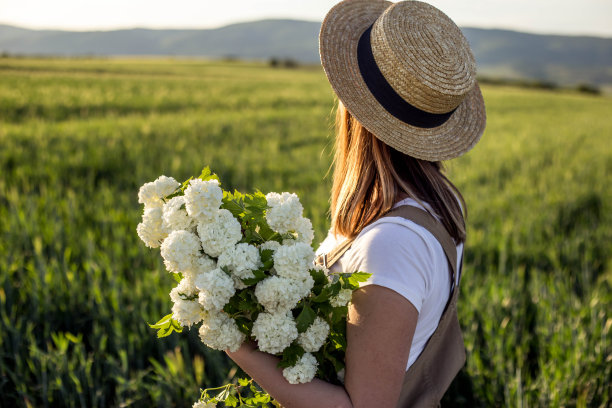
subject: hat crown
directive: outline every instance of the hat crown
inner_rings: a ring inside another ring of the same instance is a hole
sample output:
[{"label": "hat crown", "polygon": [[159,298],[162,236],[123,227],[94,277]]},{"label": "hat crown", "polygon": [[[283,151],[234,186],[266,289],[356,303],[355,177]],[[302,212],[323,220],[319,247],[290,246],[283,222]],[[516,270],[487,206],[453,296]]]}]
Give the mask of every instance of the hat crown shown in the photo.
[{"label": "hat crown", "polygon": [[429,4],[417,1],[407,1],[390,5],[373,25],[370,39],[373,55],[377,65],[388,83],[405,101],[424,111],[432,113],[446,113],[456,109],[476,83],[476,63],[467,40],[457,25],[441,11]]}]

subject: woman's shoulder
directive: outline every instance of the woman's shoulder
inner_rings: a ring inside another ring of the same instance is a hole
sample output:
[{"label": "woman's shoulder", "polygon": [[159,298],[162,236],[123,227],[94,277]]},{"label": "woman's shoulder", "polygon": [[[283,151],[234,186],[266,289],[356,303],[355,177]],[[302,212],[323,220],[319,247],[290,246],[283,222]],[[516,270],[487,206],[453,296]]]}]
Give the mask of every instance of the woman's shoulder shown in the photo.
[{"label": "woman's shoulder", "polygon": [[393,263],[401,268],[403,264],[412,260],[421,261],[420,265],[426,268],[434,266],[436,255],[436,240],[427,229],[410,220],[399,217],[386,217],[375,222],[364,229],[356,238],[350,249],[352,257],[356,257],[361,263],[366,260],[370,263],[374,262],[382,264]]},{"label": "woman's shoulder", "polygon": [[[424,227],[411,220],[399,216],[395,217],[383,217],[372,223],[362,230],[355,240],[357,244],[368,245],[372,245],[377,248],[384,247],[399,249],[403,248],[408,250],[412,247],[419,250],[427,249],[430,254],[434,255],[437,241],[433,235]],[[406,205],[413,206],[425,210],[431,210],[424,205],[410,198],[406,198],[395,205],[394,208]]]}]

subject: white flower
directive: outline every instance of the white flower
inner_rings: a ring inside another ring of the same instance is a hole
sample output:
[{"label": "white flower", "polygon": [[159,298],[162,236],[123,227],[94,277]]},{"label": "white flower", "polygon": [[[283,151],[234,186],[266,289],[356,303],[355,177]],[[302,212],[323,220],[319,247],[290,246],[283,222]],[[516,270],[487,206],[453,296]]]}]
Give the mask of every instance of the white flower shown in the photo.
[{"label": "white flower", "polygon": [[218,257],[225,251],[232,247],[242,238],[241,225],[228,210],[222,209],[217,211],[211,222],[201,222],[198,224],[197,231],[201,241],[203,249],[209,256]]},{"label": "white flower", "polygon": [[162,241],[166,238],[167,234],[163,231],[162,224],[162,211],[161,207],[145,208],[143,215],[142,222],[138,224],[137,229],[138,235],[145,245],[151,248],[155,248],[159,247]]},{"label": "white flower", "polygon": [[223,312],[208,314],[203,321],[199,331],[200,337],[203,343],[209,347],[218,350],[225,350],[236,351],[244,341],[245,336],[238,328],[235,322]]},{"label": "white flower", "polygon": [[188,278],[183,278],[177,286],[171,290],[170,297],[174,303],[172,308],[173,318],[179,322],[183,326],[190,326],[197,323],[203,319],[203,312],[202,308],[196,300],[190,300],[197,294],[197,290],[192,281]]},{"label": "white flower", "polygon": [[167,270],[171,272],[180,272],[192,270],[200,252],[201,246],[200,241],[196,235],[190,232],[182,230],[178,230],[170,233],[161,246],[161,253]]},{"label": "white flower", "polygon": [[192,232],[196,225],[196,221],[187,214],[185,207],[185,200],[183,195],[174,197],[164,204],[163,208],[162,223],[162,229],[167,233],[176,230],[186,230]]},{"label": "white flower", "polygon": [[255,246],[244,243],[240,243],[235,246],[227,249],[218,257],[218,267],[227,267],[233,275],[241,279],[245,279],[255,277],[251,271],[257,269],[262,266],[259,251]]},{"label": "white flower", "polygon": [[184,192],[186,211],[192,218],[212,219],[222,204],[223,192],[218,181],[214,179],[208,181],[204,181],[200,179],[192,179]]},{"label": "white flower", "polygon": [[309,353],[305,353],[297,363],[295,366],[286,368],[283,371],[283,375],[287,381],[291,384],[306,383],[312,381],[316,373],[317,368],[318,364],[316,359],[313,355]]},{"label": "white flower", "polygon": [[269,241],[267,241],[262,244],[261,244],[259,248],[262,250],[270,250],[275,251],[282,245],[278,242],[273,240]]},{"label": "white flower", "polygon": [[296,194],[284,192],[281,194],[271,192],[266,195],[266,199],[269,207],[266,213],[266,219],[270,227],[274,230],[282,234],[284,234],[296,229],[296,221],[302,217],[303,208]]},{"label": "white flower", "polygon": [[281,276],[298,280],[304,280],[309,274],[308,270],[312,267],[314,256],[314,252],[308,244],[299,242],[292,245],[284,245],[277,249],[273,255],[274,263],[274,267],[280,277]]},{"label": "white flower", "polygon": [[305,332],[300,334],[298,338],[298,344],[307,352],[317,352],[321,347],[324,343],[329,333],[330,328],[327,322],[323,319],[319,317],[316,317],[315,321],[311,324]]},{"label": "white flower", "polygon": [[294,229],[297,234],[297,241],[305,243],[309,245],[311,244],[314,237],[314,233],[311,221],[307,218],[301,218],[296,221],[295,225],[295,229]]},{"label": "white flower", "polygon": [[259,314],[253,325],[252,334],[257,340],[258,344],[258,348],[262,351],[272,354],[280,353],[286,348],[298,337],[298,333],[295,321],[290,315],[281,313],[273,314],[265,312]]},{"label": "white flower", "polygon": [[304,298],[308,296],[310,292],[314,285],[314,280],[310,274],[308,272],[308,274],[304,276],[301,280],[295,280],[295,281],[298,285],[300,298]]},{"label": "white flower", "polygon": [[302,297],[301,283],[294,280],[277,276],[271,276],[258,283],[255,289],[255,295],[258,301],[265,309],[268,313],[286,313],[296,306],[299,301]]},{"label": "white flower", "polygon": [[173,177],[167,177],[162,175],[152,182],[145,183],[140,189],[138,195],[138,202],[145,205],[145,208],[161,207],[164,203],[163,198],[175,192],[180,185]]},{"label": "white flower", "polygon": [[204,316],[204,312],[202,308],[198,302],[189,300],[178,299],[173,305],[172,309],[173,319],[178,321],[182,326],[186,326],[190,327],[191,325],[196,324],[201,321]]},{"label": "white flower", "polygon": [[170,295],[171,300],[176,303],[180,300],[185,300],[183,299],[194,297],[197,293],[197,289],[192,279],[188,277],[184,277],[179,283],[176,287],[171,290]]},{"label": "white flower", "polygon": [[216,404],[211,402],[207,403],[203,401],[198,401],[196,402],[195,402],[192,408],[216,408],[217,405]]},{"label": "white flower", "polygon": [[200,303],[204,309],[211,311],[218,311],[222,310],[232,296],[234,295],[235,291],[233,279],[220,269],[217,268],[211,271],[202,273],[197,276],[195,280],[195,286],[200,290],[198,298]]},{"label": "white flower", "polygon": [[194,281],[197,276],[202,273],[209,272],[217,268],[217,264],[215,260],[204,254],[199,254],[192,262],[192,268],[183,272],[183,277],[189,277]]},{"label": "white flower", "polygon": [[341,289],[337,295],[329,299],[331,305],[334,307],[338,307],[345,306],[350,302],[352,295],[352,290],[348,289]]}]

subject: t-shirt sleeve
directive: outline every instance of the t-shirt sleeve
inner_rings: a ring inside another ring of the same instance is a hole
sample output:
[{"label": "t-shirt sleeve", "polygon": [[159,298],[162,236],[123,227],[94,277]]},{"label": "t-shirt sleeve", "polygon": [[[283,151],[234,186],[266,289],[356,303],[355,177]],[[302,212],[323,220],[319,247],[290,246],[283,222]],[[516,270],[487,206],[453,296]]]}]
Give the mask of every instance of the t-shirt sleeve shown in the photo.
[{"label": "t-shirt sleeve", "polygon": [[362,286],[372,284],[382,286],[393,290],[409,300],[419,313],[426,297],[432,285],[432,274],[435,267],[433,251],[418,231],[420,227],[410,228],[406,225],[389,222],[381,222],[364,231],[355,241],[347,254],[349,258],[345,271],[350,272],[360,271],[372,274],[368,281],[363,283]]}]

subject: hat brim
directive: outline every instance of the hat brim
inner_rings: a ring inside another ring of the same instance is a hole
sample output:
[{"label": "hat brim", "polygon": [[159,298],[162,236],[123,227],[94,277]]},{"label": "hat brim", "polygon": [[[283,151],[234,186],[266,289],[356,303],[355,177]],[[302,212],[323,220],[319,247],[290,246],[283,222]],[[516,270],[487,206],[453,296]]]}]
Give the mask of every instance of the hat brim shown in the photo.
[{"label": "hat brim", "polygon": [[387,1],[350,0],[339,3],[330,10],[322,24],[319,39],[319,48],[322,65],[329,81],[337,96],[351,114],[368,130],[385,143],[397,150],[416,158],[431,161],[447,160],[460,156],[472,148],[480,139],[486,124],[486,115],[483,98],[477,82],[446,122],[439,126],[431,128],[415,127],[400,120],[388,112],[377,100],[368,88],[360,72],[357,57],[357,45],[361,36],[392,3]]}]

